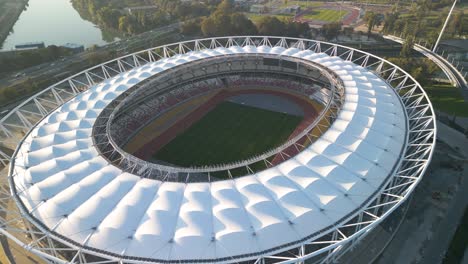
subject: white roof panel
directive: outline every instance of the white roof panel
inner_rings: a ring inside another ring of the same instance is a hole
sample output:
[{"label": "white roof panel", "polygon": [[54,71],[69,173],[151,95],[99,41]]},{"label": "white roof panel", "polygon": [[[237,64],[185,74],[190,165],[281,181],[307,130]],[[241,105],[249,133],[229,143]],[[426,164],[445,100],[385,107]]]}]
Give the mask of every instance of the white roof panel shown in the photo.
[{"label": "white roof panel", "polygon": [[[281,47],[233,46],[229,48],[195,51],[150,63],[100,83],[67,102],[39,123],[27,137],[16,158],[17,175],[14,179],[17,189],[24,190],[19,196],[32,215],[59,234],[90,247],[128,256],[162,259],[215,259],[266,251],[286,244],[291,245],[304,238],[325,229],[334,227],[338,221],[359,209],[368,198],[374,195],[399,160],[399,154],[405,142],[405,115],[397,95],[384,81],[360,66],[326,54]],[[265,171],[235,179],[209,183],[179,183],[142,179],[138,176],[123,172],[100,157],[93,145],[91,130],[98,115],[105,106],[133,85],[164,70],[188,62],[212,56],[239,53],[258,53],[292,56],[315,62],[334,70],[345,83],[345,95],[342,110],[329,129],[320,138],[301,153],[287,161]]]}]

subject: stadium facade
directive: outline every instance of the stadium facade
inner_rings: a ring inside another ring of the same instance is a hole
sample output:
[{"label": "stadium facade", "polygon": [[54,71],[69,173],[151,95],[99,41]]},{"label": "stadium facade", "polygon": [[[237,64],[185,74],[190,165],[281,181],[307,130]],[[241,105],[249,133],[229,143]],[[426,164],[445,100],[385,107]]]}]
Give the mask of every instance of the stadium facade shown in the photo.
[{"label": "stadium facade", "polygon": [[[47,261],[54,263],[218,263],[330,263],[336,261],[408,199],[427,169],[435,146],[436,128],[434,111],[426,93],[412,77],[394,64],[368,53],[336,44],[297,38],[245,36],[201,39],[171,44],[135,53],[93,67],[58,83],[28,99],[0,121],[1,163],[10,169],[2,184],[2,232],[7,238]],[[189,168],[150,163],[124,151],[122,145],[128,139],[121,129],[136,118],[121,113],[138,113],[138,105],[147,98],[161,98],[159,92],[190,95],[202,83],[209,84],[214,79],[221,83],[256,74],[280,81],[292,76],[302,85],[285,86],[284,89],[295,89],[321,103],[323,107],[316,119],[298,135],[276,148],[246,160],[225,164]],[[244,176],[224,180],[213,176],[221,172],[231,175],[233,170],[245,170]],[[257,171],[253,169],[255,163],[264,163],[266,168]],[[271,163],[271,156],[283,157],[278,163]]]}]

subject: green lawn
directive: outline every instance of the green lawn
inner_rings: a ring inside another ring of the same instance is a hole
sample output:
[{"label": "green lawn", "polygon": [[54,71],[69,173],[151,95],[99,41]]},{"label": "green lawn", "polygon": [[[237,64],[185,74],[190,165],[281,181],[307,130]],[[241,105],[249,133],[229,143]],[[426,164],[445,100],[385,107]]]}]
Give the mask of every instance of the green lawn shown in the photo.
[{"label": "green lawn", "polygon": [[465,251],[468,246],[468,208],[465,208],[465,212],[461,222],[458,227],[447,252],[444,260],[442,264],[450,264],[461,263],[464,256]]},{"label": "green lawn", "polygon": [[189,167],[227,163],[245,159],[263,152],[279,145],[287,139],[301,121],[301,117],[245,106],[239,104],[228,102],[223,102],[197,122],[165,146],[152,157],[155,159],[165,161],[176,165]]},{"label": "green lawn", "polygon": [[460,116],[464,117],[468,117],[468,103],[464,101],[464,100],[459,89],[448,84],[435,84],[433,85],[428,85],[423,87],[428,94],[435,109],[446,113],[452,115]]},{"label": "green lawn", "polygon": [[310,11],[306,14],[301,17],[308,20],[317,20],[331,22],[338,22],[342,20],[347,14],[349,12],[342,10],[343,11],[338,10],[326,9],[315,9],[312,11]]},{"label": "green lawn", "polygon": [[267,16],[273,16],[281,20],[287,20],[292,18],[294,16],[291,14],[278,14],[274,15],[266,14],[258,14],[248,13],[247,16],[251,21],[255,23],[259,21],[262,17]]}]

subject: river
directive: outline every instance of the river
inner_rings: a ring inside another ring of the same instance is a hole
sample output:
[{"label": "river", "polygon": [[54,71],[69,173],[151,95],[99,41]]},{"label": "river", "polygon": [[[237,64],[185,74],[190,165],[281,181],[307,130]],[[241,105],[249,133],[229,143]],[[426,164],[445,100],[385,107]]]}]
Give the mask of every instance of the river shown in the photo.
[{"label": "river", "polygon": [[29,0],[29,6],[22,13],[13,27],[13,31],[6,39],[2,47],[3,50],[12,50],[16,44],[31,42],[43,42],[47,45],[62,45],[66,43],[74,43],[84,45],[86,48],[95,44],[100,45],[116,40],[117,38],[108,32],[102,30],[92,23],[80,17],[79,13],[74,9],[70,0]]}]

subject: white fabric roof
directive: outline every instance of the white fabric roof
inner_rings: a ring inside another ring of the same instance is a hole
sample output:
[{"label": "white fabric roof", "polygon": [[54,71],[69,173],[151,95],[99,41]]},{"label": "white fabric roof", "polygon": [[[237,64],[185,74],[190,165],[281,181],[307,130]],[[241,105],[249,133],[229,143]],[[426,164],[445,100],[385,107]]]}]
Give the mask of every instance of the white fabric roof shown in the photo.
[{"label": "white fabric roof", "polygon": [[[66,103],[42,121],[28,136],[19,150],[15,163],[17,175],[14,180],[20,198],[32,215],[52,230],[81,244],[122,255],[168,260],[175,259],[214,259],[260,252],[300,240],[325,228],[331,228],[338,221],[356,210],[376,191],[399,161],[406,134],[404,111],[394,91],[384,81],[360,66],[326,54],[292,48],[245,46],[192,52],[145,65],[100,83]],[[209,183],[188,183],[160,182],[125,173],[113,166],[100,156],[93,145],[91,134],[92,126],[101,110],[117,96],[136,83],[163,70],[191,61],[210,56],[237,53],[252,53],[285,54],[313,61],[331,69],[341,77],[345,85],[345,102],[338,118],[323,136],[300,154],[277,166],[256,174],[235,179]]]}]

